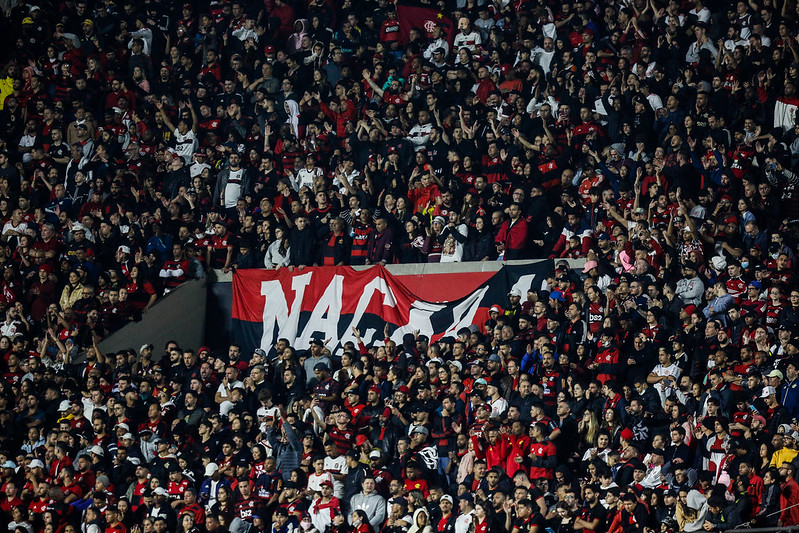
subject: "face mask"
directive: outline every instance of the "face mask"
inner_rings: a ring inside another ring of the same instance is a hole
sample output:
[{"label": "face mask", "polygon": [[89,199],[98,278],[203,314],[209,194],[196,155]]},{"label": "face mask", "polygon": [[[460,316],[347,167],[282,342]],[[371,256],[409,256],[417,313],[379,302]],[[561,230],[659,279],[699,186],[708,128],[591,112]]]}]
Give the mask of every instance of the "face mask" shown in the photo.
[{"label": "face mask", "polygon": [[308,530],[312,527],[312,523],[310,521],[303,520],[300,524],[303,530]]}]

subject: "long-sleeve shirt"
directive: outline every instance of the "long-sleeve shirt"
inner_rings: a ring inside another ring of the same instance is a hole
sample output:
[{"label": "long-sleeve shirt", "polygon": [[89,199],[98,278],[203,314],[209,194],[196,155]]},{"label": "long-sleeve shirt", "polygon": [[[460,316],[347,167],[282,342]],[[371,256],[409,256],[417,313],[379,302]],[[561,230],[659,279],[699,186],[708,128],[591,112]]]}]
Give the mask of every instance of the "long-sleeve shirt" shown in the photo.
[{"label": "long-sleeve shirt", "polygon": [[378,494],[374,492],[367,495],[361,492],[352,497],[350,503],[350,511],[362,510],[366,513],[370,523],[375,531],[379,531],[382,524],[386,516],[386,502],[384,498]]},{"label": "long-sleeve shirt", "polygon": [[299,467],[301,461],[302,451],[302,445],[290,424],[284,423],[282,427],[285,428],[286,435],[288,439],[288,443],[284,443],[276,436],[276,430],[272,429],[267,433],[267,438],[274,451],[274,455],[276,458],[276,464],[277,468],[282,474],[284,481],[289,481],[293,470]]},{"label": "long-sleeve shirt", "polygon": [[683,278],[678,281],[675,290],[675,294],[680,297],[684,304],[691,304],[695,305],[700,304],[704,293],[704,284],[700,278],[696,277],[695,278],[689,279]]}]

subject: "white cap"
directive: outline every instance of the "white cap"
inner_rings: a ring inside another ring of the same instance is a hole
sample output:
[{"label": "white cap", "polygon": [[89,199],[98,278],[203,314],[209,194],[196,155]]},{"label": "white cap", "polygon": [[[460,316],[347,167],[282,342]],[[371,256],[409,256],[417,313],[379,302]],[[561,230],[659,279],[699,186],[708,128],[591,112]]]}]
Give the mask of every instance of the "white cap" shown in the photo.
[{"label": "white cap", "polygon": [[135,440],[135,437],[129,432],[124,434],[123,434],[121,438],[124,440],[124,439]]},{"label": "white cap", "polygon": [[448,494],[444,494],[440,499],[440,501],[447,501],[451,504],[454,504],[454,501],[452,496]]},{"label": "white cap", "polygon": [[90,448],[89,452],[100,456],[104,456],[104,451],[102,447],[98,445],[95,445]]},{"label": "white cap", "polygon": [[125,245],[120,245],[117,250],[118,252],[120,251],[124,253],[129,254],[131,253],[129,247]]},{"label": "white cap", "polygon": [[13,461],[9,460],[8,460],[4,463],[3,463],[1,467],[5,469],[15,469],[18,467],[17,466]]},{"label": "white cap", "polygon": [[522,296],[522,292],[521,289],[517,288],[513,288],[509,293],[509,296],[515,296],[520,297]]},{"label": "white cap", "polygon": [[381,457],[381,454],[379,450],[372,450],[374,451],[370,452],[369,457],[371,459],[375,459]]},{"label": "white cap", "polygon": [[71,406],[71,403],[67,400],[62,400],[60,404],[59,405],[58,411],[65,411],[70,410]]},{"label": "white cap", "polygon": [[765,387],[764,387],[761,393],[760,398],[766,398],[772,394],[776,394],[776,390],[774,387],[769,386]]},{"label": "white cap", "polygon": [[44,468],[44,466],[43,462],[39,459],[34,459],[30,461],[29,466],[31,468]]},{"label": "white cap", "polygon": [[123,422],[116,425],[117,429],[123,429],[127,432],[129,432],[130,428],[129,425]]},{"label": "white cap", "polygon": [[162,487],[159,486],[153,491],[155,495],[159,495],[166,496],[167,494],[167,490]]},{"label": "white cap", "polygon": [[205,466],[205,475],[206,477],[210,477],[214,475],[219,469],[219,467],[216,463],[212,462]]}]

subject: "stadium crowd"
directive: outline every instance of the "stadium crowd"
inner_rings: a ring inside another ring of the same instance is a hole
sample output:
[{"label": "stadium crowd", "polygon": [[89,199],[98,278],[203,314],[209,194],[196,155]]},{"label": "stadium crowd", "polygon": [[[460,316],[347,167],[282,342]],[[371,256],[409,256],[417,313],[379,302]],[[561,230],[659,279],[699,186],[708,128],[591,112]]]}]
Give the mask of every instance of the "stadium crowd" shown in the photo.
[{"label": "stadium crowd", "polygon": [[[572,533],[649,533],[799,525],[799,286],[794,278],[799,227],[799,4],[789,0],[634,0],[626,1],[440,0],[410,7],[384,0],[142,1],[67,0],[63,2],[0,2],[0,217],[0,311],[0,519],[15,533]],[[545,291],[513,292],[488,320],[439,340],[416,335],[329,352],[323,340],[295,347],[284,340],[248,355],[235,344],[221,351],[169,344],[104,355],[98,339],[146,313],[158,297],[211,270],[530,259],[584,258],[582,274],[558,263]]]}]

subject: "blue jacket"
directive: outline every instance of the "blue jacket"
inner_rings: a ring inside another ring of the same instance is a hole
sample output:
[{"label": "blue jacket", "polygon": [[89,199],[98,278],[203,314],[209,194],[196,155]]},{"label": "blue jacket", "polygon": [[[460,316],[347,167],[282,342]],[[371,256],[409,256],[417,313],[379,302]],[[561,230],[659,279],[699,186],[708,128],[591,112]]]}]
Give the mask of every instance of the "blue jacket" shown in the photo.
[{"label": "blue jacket", "polygon": [[[210,498],[211,494],[211,487],[212,481],[210,477],[204,479],[201,485],[198,496],[198,500],[206,505]],[[229,489],[231,488],[231,485],[227,478],[223,476],[217,484],[215,490],[217,494],[213,494],[216,499],[220,486],[224,486]]]},{"label": "blue jacket", "polygon": [[791,382],[786,381],[779,392],[780,403],[787,409],[791,418],[796,417],[799,413],[799,377]]}]

